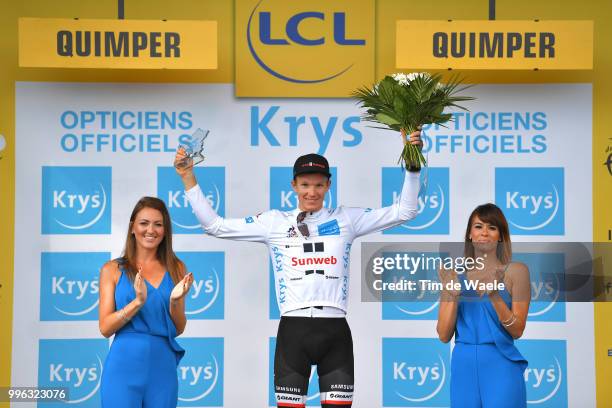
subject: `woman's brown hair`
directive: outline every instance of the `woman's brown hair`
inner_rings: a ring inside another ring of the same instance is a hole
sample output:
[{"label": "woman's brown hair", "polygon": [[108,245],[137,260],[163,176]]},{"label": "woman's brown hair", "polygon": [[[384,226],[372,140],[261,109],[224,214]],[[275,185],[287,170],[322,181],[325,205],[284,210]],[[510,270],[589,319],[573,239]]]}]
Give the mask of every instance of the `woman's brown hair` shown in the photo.
[{"label": "woman's brown hair", "polygon": [[474,209],[469,218],[465,234],[464,256],[474,258],[474,248],[470,238],[470,234],[474,219],[476,216],[482,221],[498,228],[501,242],[497,244],[497,256],[502,264],[506,264],[510,262],[512,258],[512,253],[511,242],[508,223],[501,209],[492,203],[488,203],[479,206]]},{"label": "woman's brown hair", "polygon": [[151,208],[159,211],[162,215],[164,230],[164,236],[157,249],[157,259],[169,272],[173,282],[176,284],[184,277],[185,271],[185,267],[182,261],[177,258],[172,248],[172,227],[169,213],[164,202],[158,198],[145,196],[140,199],[135,206],[131,214],[127,234],[126,240],[122,255],[119,261],[120,265],[124,268],[129,278],[133,281],[138,271],[138,267],[136,263],[136,241],[132,229],[137,214],[144,208]]}]

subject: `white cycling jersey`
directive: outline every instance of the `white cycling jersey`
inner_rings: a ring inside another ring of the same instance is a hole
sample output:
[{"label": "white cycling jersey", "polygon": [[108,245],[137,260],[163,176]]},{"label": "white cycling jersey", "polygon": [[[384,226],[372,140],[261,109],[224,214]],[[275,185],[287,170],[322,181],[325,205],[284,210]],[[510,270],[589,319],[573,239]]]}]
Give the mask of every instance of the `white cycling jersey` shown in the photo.
[{"label": "white cycling jersey", "polygon": [[304,223],[309,227],[309,237],[304,237],[297,228],[297,217],[301,210],[284,211],[272,210],[244,218],[233,219],[223,218],[216,214],[198,185],[186,191],[186,195],[200,224],[208,234],[220,238],[267,243],[274,271],[277,301],[281,315],[294,310],[315,306],[325,306],[334,307],[346,312],[347,308],[349,283],[349,256],[352,243],[355,238],[400,224],[415,217],[417,212],[419,181],[419,173],[407,171],[400,198],[394,205],[377,209],[344,207],[332,209],[325,208],[307,214]]}]

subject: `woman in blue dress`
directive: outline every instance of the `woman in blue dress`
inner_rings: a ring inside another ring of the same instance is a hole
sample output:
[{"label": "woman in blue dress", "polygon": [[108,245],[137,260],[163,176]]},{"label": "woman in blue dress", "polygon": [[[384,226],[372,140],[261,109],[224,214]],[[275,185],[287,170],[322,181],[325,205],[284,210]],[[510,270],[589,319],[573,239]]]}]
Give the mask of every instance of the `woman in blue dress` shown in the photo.
[{"label": "woman in blue dress", "polygon": [[[485,204],[476,208],[470,216],[466,231],[464,256],[476,260],[476,267],[461,274],[451,270],[440,270],[440,279],[445,288],[441,294],[437,331],[441,341],[448,342],[455,336],[455,341],[451,361],[451,406],[464,408],[504,408],[526,407],[526,389],[523,375],[527,362],[512,341],[522,336],[526,323],[530,298],[530,284],[528,268],[523,263],[511,262],[512,252],[508,224],[501,210],[493,204]],[[474,288],[475,283],[488,285]],[[461,283],[458,290],[457,283]]]},{"label": "woman in blue dress", "polygon": [[132,212],[122,257],[106,263],[100,273],[99,329],[105,337],[115,336],[103,368],[101,384],[101,407],[124,408],[140,407],[153,408],[168,408],[177,406],[178,389],[177,366],[184,352],[174,338],[184,331],[186,323],[184,299],[193,281],[192,273],[186,273],[185,265],[175,256],[172,247],[172,233],[169,213],[163,201],[153,197],[143,197],[138,202]]}]

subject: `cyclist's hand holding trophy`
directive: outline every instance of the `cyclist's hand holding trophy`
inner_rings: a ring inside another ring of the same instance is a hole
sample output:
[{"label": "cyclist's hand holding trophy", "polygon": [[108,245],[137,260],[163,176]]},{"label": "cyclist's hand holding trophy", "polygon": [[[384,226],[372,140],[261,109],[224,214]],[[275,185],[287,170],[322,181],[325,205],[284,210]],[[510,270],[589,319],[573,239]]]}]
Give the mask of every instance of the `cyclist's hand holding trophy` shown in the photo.
[{"label": "cyclist's hand holding trophy", "polygon": [[179,145],[174,160],[174,166],[178,175],[180,176],[187,190],[197,184],[193,171],[193,167],[205,160],[205,156],[202,154],[204,146],[204,142],[210,131],[198,128],[190,137],[185,144]]}]

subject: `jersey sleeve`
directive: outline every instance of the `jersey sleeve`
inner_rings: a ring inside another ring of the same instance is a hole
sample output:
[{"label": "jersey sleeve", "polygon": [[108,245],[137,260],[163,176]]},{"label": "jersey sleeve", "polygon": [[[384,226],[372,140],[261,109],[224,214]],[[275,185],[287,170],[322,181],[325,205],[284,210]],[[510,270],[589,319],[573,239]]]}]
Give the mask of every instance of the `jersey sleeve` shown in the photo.
[{"label": "jersey sleeve", "polygon": [[343,208],[354,231],[355,237],[357,237],[376,232],[395,226],[416,217],[418,208],[418,197],[420,184],[419,173],[406,171],[400,198],[397,202],[389,206],[376,209],[356,208]]},{"label": "jersey sleeve", "polygon": [[267,240],[274,218],[273,212],[269,211],[255,216],[250,216],[243,218],[223,218],[216,213],[204,195],[199,185],[197,185],[185,192],[188,200],[195,214],[203,229],[209,234],[219,238],[248,241],[257,242],[264,242]]}]

